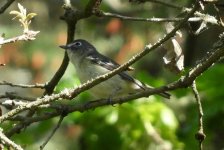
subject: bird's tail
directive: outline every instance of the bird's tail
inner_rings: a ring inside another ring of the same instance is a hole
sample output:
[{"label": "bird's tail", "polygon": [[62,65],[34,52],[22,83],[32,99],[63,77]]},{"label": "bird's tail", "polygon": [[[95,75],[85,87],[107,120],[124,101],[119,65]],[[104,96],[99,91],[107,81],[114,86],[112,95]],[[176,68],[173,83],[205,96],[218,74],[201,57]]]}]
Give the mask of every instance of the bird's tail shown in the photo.
[{"label": "bird's tail", "polygon": [[171,96],[169,93],[165,92],[161,93],[159,93],[159,95],[165,98],[170,99],[170,95]]},{"label": "bird's tail", "polygon": [[[136,85],[137,83],[138,89],[144,89],[142,90],[151,89],[155,88],[151,86],[143,83],[140,81],[135,79],[134,83],[135,82]],[[162,93],[157,94],[165,98],[170,99],[171,94],[170,96],[170,94],[166,92],[162,92]]]}]

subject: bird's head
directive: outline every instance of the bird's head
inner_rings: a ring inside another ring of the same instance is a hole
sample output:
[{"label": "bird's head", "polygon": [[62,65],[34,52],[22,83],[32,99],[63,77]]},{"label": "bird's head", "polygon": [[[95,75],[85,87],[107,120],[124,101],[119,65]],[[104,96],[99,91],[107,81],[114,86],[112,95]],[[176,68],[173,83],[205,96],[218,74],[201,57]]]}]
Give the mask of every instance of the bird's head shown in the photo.
[{"label": "bird's head", "polygon": [[96,51],[95,47],[85,40],[81,39],[76,39],[78,40],[75,40],[72,42],[66,45],[62,45],[58,47],[62,47],[60,48],[67,50],[69,56],[70,55],[75,55],[73,54],[80,56],[88,55],[88,54],[96,52]]}]

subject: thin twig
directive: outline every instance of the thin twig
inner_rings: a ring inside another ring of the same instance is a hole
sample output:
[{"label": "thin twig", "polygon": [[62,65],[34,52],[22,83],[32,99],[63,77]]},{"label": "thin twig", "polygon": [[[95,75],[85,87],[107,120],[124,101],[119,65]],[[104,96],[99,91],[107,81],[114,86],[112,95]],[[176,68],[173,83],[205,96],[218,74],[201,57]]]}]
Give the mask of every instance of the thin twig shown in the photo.
[{"label": "thin twig", "polygon": [[198,107],[199,123],[199,128],[196,134],[195,133],[195,138],[198,140],[199,144],[199,149],[201,150],[203,149],[203,145],[202,143],[206,137],[206,136],[203,130],[203,111],[201,101],[200,96],[197,89],[195,80],[192,85],[192,90],[194,94]]},{"label": "thin twig", "polygon": [[[155,23],[168,22],[179,22],[183,20],[185,18],[148,18],[134,17],[126,16],[118,14],[108,12],[98,11],[100,12],[96,12],[95,15],[101,17],[107,17],[118,18],[123,20],[138,21],[151,22]],[[202,21],[204,20],[204,16],[203,18],[201,17],[192,17],[187,20],[190,22],[197,22]]]},{"label": "thin twig", "polygon": [[57,130],[60,126],[64,118],[64,115],[61,115],[59,120],[56,126],[46,140],[40,147],[40,150],[43,150],[46,145],[56,132]]},{"label": "thin twig", "polygon": [[19,36],[8,39],[2,40],[0,41],[0,45],[2,45],[10,43],[15,43],[17,41],[25,41],[34,40],[36,36],[39,32],[40,31],[32,31],[30,30],[25,33]]},{"label": "thin twig", "polygon": [[5,144],[5,145],[9,146],[14,149],[17,150],[23,150],[23,148],[19,145],[18,145],[11,140],[7,137],[6,138],[5,133],[4,135],[2,131],[4,130],[0,128],[0,142]]},{"label": "thin twig", "polygon": [[44,89],[46,85],[47,84],[43,84],[35,83],[34,85],[20,84],[16,84],[5,81],[0,81],[0,85],[7,85],[13,87],[28,88],[39,88]]},{"label": "thin twig", "polygon": [[7,1],[0,9],[0,14],[4,13],[4,11],[16,0],[7,0]]},{"label": "thin twig", "polygon": [[28,88],[39,88],[44,89],[46,85],[47,84],[42,84],[36,83],[32,85],[24,84],[16,84],[5,81],[0,81],[0,85],[7,85],[13,87]]}]

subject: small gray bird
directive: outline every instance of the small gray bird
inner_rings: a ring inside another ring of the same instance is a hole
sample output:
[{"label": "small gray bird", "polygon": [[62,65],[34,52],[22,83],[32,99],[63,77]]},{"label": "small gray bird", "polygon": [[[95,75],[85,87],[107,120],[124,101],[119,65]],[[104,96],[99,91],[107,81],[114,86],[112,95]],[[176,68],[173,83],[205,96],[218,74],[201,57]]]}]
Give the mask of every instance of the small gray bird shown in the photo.
[{"label": "small gray bird", "polygon": [[[62,48],[66,50],[69,58],[73,65],[75,66],[77,74],[82,84],[91,79],[97,78],[96,77],[107,73],[119,67],[120,65],[111,59],[101,54],[97,51],[95,47],[85,40],[81,39],[78,39],[67,45],[65,45],[59,46]],[[105,81],[104,81],[88,90],[90,91],[90,93],[97,98],[109,98],[109,99],[130,94],[133,94],[146,89],[149,88],[154,88],[144,84],[128,75],[126,71],[124,71],[120,73]],[[164,92],[159,94],[160,95],[166,98],[170,98],[170,94]]]}]

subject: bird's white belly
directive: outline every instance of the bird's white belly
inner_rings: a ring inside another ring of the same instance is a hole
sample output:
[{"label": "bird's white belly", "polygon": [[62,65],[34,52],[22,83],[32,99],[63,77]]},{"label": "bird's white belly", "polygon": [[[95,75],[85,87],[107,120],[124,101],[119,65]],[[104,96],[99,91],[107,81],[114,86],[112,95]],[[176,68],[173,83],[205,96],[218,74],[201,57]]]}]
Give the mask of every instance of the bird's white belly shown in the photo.
[{"label": "bird's white belly", "polygon": [[[127,81],[123,80],[119,75],[116,75],[111,78],[107,80],[102,82],[95,86],[90,89],[89,90],[89,91],[94,97],[99,98],[108,98],[115,97],[119,96],[126,95],[130,92],[131,93],[130,89],[128,85]],[[94,65],[85,65],[87,67],[81,67],[82,69],[76,67],[77,73],[82,84],[89,80],[96,78],[96,77],[109,72],[108,70],[100,66]]]}]

